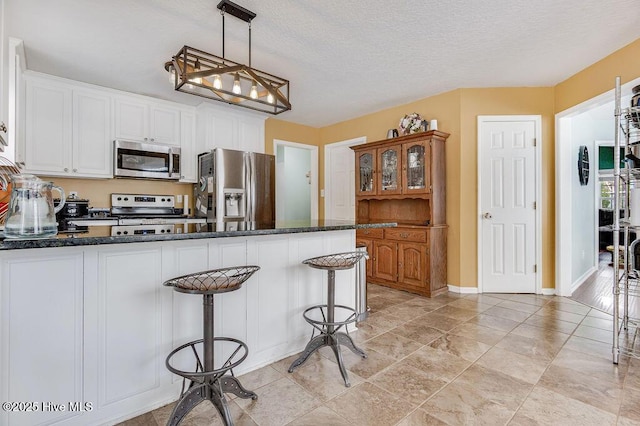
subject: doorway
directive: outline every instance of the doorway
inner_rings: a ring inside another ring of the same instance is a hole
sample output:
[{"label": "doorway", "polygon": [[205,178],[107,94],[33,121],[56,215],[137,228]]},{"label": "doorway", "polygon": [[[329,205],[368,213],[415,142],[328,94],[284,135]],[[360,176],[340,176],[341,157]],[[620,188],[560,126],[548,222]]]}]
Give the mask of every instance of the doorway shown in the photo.
[{"label": "doorway", "polygon": [[541,116],[478,116],[478,292],[521,293],[542,293],[540,262],[541,254],[540,176],[541,128]]},{"label": "doorway", "polygon": [[299,143],[279,140],[274,140],[274,151],[276,158],[276,221],[293,221],[307,223],[317,219],[318,215],[318,147]]},{"label": "doorway", "polygon": [[[612,79],[611,90],[566,110],[556,114],[556,236],[556,274],[555,278],[556,295],[569,296],[585,283],[591,282],[592,275],[605,263],[601,263],[599,257],[599,241],[603,236],[599,235],[599,224],[605,224],[607,204],[601,205],[601,197],[605,195],[607,175],[613,172],[600,171],[600,162],[593,161],[600,156],[596,153],[604,145],[601,140],[613,140],[614,132],[614,82]],[[586,146],[590,154],[590,177],[586,186],[579,186],[576,164],[579,146]],[[639,78],[622,85],[622,107],[628,106],[632,88],[640,83]]]},{"label": "doorway", "polygon": [[325,219],[355,221],[355,156],[354,151],[349,147],[366,143],[366,137],[360,137],[325,145],[324,154],[325,162]]}]

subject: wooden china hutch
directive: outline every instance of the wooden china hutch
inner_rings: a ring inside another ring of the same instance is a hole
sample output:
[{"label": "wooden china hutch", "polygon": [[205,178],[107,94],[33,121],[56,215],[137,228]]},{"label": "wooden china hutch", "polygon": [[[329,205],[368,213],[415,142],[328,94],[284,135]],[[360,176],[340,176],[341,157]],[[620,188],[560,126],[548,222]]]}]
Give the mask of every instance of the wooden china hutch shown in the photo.
[{"label": "wooden china hutch", "polygon": [[449,134],[435,130],[425,132],[354,146],[356,161],[356,219],[358,223],[395,222],[399,225],[394,228],[359,229],[356,235],[357,243],[366,245],[370,258],[367,262],[367,281],[430,297],[446,292],[447,229],[445,203],[445,142]]}]

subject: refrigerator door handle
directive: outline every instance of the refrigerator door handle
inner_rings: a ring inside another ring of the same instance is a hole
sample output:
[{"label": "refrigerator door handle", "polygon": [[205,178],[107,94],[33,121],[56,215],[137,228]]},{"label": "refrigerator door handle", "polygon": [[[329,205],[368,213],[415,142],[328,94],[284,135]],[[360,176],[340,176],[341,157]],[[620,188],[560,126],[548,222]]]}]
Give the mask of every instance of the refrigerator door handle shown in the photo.
[{"label": "refrigerator door handle", "polygon": [[253,163],[251,153],[246,152],[244,156],[245,180],[245,221],[252,221],[254,213],[253,212],[254,207],[253,192],[252,188],[254,176],[253,171]]}]

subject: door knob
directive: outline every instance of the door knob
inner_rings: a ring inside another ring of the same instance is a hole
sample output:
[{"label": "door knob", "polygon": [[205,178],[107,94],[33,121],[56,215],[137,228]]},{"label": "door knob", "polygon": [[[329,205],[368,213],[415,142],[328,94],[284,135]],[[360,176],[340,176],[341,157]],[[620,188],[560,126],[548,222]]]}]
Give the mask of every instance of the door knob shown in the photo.
[{"label": "door knob", "polygon": [[491,213],[487,212],[483,214],[483,218],[487,219],[491,219],[492,217]]}]

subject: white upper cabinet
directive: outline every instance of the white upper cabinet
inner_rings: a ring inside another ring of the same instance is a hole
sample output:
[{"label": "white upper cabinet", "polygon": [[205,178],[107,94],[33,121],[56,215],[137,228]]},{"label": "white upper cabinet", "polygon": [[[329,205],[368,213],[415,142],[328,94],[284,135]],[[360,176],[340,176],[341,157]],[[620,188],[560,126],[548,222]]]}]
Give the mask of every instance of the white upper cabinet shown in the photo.
[{"label": "white upper cabinet", "polygon": [[180,108],[143,100],[135,97],[119,96],[115,98],[115,139],[122,139],[176,145],[180,145],[181,132],[180,127]]},{"label": "white upper cabinet", "polygon": [[196,128],[195,113],[191,112],[182,112],[181,117],[181,162],[180,167],[181,173],[180,182],[195,183],[197,180],[197,156],[198,154],[196,144]]},{"label": "white upper cabinet", "polygon": [[29,75],[25,77],[26,89],[26,116],[25,120],[24,161],[23,172],[54,176],[71,177],[94,177],[99,178],[112,177],[111,108],[110,97],[100,92],[76,87],[51,79]]},{"label": "white upper cabinet", "polygon": [[73,90],[73,118],[72,173],[90,177],[112,177],[112,157],[113,147],[111,132],[111,99],[108,95],[98,92],[87,90]]},{"label": "white upper cabinet", "polygon": [[72,88],[61,85],[52,84],[52,82],[35,78],[26,78],[26,122],[23,172],[63,175],[69,173],[71,169],[72,103]]},{"label": "white upper cabinet", "polygon": [[255,114],[221,110],[210,105],[198,107],[198,148],[201,153],[217,147],[231,149],[264,153],[264,123],[265,117]]},{"label": "white upper cabinet", "polygon": [[203,103],[198,108],[169,102],[64,79],[27,70],[23,75],[25,84],[25,109],[19,121],[24,123],[24,139],[16,141],[16,159],[21,165],[24,172],[48,176],[84,178],[113,178],[113,140],[120,139],[177,146],[181,146],[181,182],[195,183],[197,178],[197,155],[217,147],[264,153],[264,126],[265,116],[253,113],[247,113]]}]

